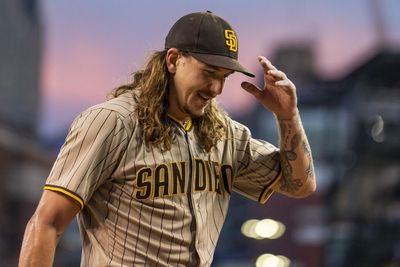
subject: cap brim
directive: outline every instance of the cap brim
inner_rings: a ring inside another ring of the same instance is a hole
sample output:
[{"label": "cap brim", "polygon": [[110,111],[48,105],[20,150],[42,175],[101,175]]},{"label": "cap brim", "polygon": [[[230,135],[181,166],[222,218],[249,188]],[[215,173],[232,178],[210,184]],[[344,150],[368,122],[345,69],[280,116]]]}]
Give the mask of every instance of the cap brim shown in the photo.
[{"label": "cap brim", "polygon": [[189,52],[193,57],[202,62],[212,66],[219,67],[231,70],[240,72],[246,75],[251,77],[255,77],[255,75],[246,68],[239,63],[238,61],[232,58],[226,56],[214,55],[198,53]]}]

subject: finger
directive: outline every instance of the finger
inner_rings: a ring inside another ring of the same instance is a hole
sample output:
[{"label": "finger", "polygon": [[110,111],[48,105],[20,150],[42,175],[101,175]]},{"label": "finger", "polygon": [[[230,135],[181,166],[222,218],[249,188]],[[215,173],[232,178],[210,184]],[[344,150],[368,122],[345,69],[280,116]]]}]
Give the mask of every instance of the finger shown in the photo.
[{"label": "finger", "polygon": [[279,70],[275,70],[277,69],[273,70],[270,70],[266,73],[269,73],[267,74],[273,76],[276,80],[280,80],[287,79],[287,77],[285,73]]},{"label": "finger", "polygon": [[281,87],[285,87],[295,89],[295,86],[290,80],[286,79],[284,80],[282,80],[275,82],[275,86]]},{"label": "finger", "polygon": [[241,85],[242,88],[254,96],[258,99],[261,98],[262,94],[262,90],[253,84],[248,82],[242,82]]},{"label": "finger", "polygon": [[267,74],[268,70],[275,70],[276,68],[276,67],[272,65],[272,64],[269,60],[262,56],[259,56],[258,59],[263,68],[265,74]]}]

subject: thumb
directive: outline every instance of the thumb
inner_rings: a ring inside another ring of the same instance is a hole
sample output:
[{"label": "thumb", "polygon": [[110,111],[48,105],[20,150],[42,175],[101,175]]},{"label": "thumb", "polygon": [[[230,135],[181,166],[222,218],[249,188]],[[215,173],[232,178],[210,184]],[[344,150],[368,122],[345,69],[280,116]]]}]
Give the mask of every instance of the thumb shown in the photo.
[{"label": "thumb", "polygon": [[253,84],[249,82],[242,82],[241,85],[242,88],[254,96],[258,99],[261,98],[262,94],[262,91],[258,87]]}]

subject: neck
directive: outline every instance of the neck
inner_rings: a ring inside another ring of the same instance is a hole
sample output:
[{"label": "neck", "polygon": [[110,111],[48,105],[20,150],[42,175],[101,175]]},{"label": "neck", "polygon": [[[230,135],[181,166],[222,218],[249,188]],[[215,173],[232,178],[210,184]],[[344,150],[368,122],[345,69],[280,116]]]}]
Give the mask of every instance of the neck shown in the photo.
[{"label": "neck", "polygon": [[168,108],[167,113],[173,117],[175,119],[181,122],[181,123],[185,123],[191,119],[190,116],[181,112],[176,105],[173,106]]}]

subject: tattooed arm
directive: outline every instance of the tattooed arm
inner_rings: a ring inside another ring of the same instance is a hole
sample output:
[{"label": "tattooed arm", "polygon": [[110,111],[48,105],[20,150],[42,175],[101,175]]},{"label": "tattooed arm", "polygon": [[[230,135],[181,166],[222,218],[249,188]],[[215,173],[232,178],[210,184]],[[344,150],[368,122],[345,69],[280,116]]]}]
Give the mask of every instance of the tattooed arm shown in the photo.
[{"label": "tattooed arm", "polygon": [[307,196],[316,190],[316,185],[311,150],[299,116],[300,115],[296,115],[291,119],[278,119],[278,125],[280,132],[280,152],[282,173],[282,177],[275,189],[276,191],[289,196],[298,198]]},{"label": "tattooed arm", "polygon": [[288,196],[298,198],[307,196],[316,190],[316,183],[311,153],[310,147],[304,130],[302,125],[297,107],[297,101],[296,88],[292,82],[286,77],[286,74],[279,70],[269,61],[264,57],[258,57],[259,61],[264,71],[264,87],[260,88],[248,82],[243,82],[241,87],[256,97],[259,102],[266,108],[274,113],[277,118],[280,135],[280,159],[282,171],[282,177],[274,189],[279,192]]}]

